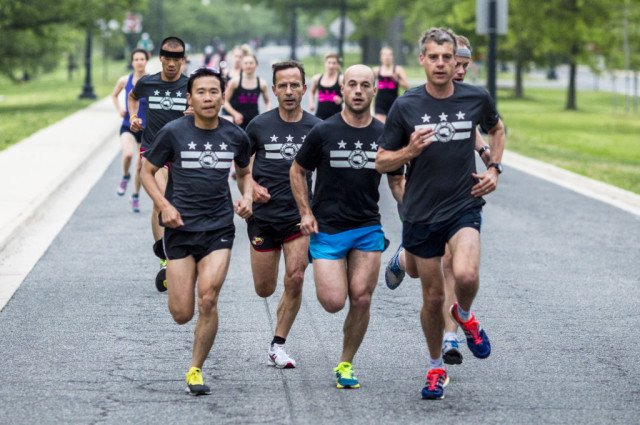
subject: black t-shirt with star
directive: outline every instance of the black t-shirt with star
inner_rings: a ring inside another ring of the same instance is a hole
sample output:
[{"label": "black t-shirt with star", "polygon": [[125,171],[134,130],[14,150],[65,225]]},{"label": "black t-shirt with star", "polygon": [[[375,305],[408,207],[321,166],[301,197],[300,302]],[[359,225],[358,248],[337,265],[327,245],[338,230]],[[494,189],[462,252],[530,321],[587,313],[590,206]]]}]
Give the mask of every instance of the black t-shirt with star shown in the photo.
[{"label": "black t-shirt with star", "polygon": [[446,99],[437,99],[428,94],[424,85],[409,90],[395,101],[386,120],[384,131],[378,142],[381,147],[387,150],[397,150],[407,145],[412,132],[422,127],[436,128],[435,142],[423,150],[419,156],[411,160],[408,170],[402,209],[405,220],[411,223],[420,223],[429,224],[448,220],[463,210],[484,205],[484,199],[471,196],[471,187],[478,182],[470,175],[476,172],[475,161],[475,141],[477,124],[487,133],[499,122],[499,116],[491,97],[484,89],[462,83],[454,83],[454,94]]},{"label": "black t-shirt with star", "polygon": [[[253,215],[259,219],[271,222],[279,222],[300,220],[300,216],[291,190],[289,173],[292,162],[310,130],[320,119],[305,111],[300,122],[283,122],[277,107],[258,116],[251,121],[246,129],[251,145],[251,153],[255,155],[253,165],[252,176],[257,183],[267,188],[271,197],[267,203],[253,203]],[[311,171],[307,175],[309,192],[311,196]]]},{"label": "black t-shirt with star", "polygon": [[234,124],[224,119],[220,119],[218,127],[212,130],[199,129],[195,125],[193,115],[188,115],[170,122],[159,131],[152,147],[144,153],[145,158],[159,168],[168,161],[171,166],[165,197],[179,212],[184,223],[180,229],[187,231],[200,231],[213,230],[233,225],[233,208],[228,179],[233,160],[239,168],[247,167],[250,162],[250,146],[246,133]]},{"label": "black t-shirt with star", "polygon": [[147,98],[146,126],[143,133],[141,148],[145,149],[149,149],[157,132],[168,122],[183,116],[188,106],[186,96],[188,78],[182,74],[178,80],[171,82],[163,81],[160,73],[150,75],[145,75],[138,80],[132,91],[137,99]]},{"label": "black t-shirt with star", "polygon": [[375,169],[375,159],[378,147],[377,140],[383,129],[384,125],[374,118],[369,126],[361,128],[351,127],[344,121],[341,114],[336,114],[313,127],[294,160],[302,167],[308,170],[317,170],[312,209],[318,223],[320,232],[333,234],[353,229],[380,224],[380,216],[378,207],[380,175]]}]

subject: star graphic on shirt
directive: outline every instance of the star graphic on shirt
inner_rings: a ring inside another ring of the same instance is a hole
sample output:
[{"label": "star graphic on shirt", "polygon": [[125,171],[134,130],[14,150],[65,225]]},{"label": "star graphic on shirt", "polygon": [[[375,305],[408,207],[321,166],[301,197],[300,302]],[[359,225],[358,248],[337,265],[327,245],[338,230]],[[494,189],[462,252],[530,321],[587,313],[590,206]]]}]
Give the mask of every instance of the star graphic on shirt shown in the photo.
[{"label": "star graphic on shirt", "polygon": [[227,150],[227,148],[228,144],[227,146],[224,142],[220,144],[220,149],[223,150]]},{"label": "star graphic on shirt", "polygon": [[176,96],[180,97],[182,93],[180,92],[182,91],[178,91],[177,93],[176,91]]},{"label": "star graphic on shirt", "polygon": [[154,93],[155,96],[158,96],[160,92],[159,90],[155,90]]},{"label": "star graphic on shirt", "polygon": [[372,150],[377,150],[378,146],[376,143],[377,142],[374,142],[370,144]]},{"label": "star graphic on shirt", "polygon": [[460,111],[456,114],[458,119],[459,120],[460,120],[464,119],[465,115],[466,114],[461,111]]},{"label": "star graphic on shirt", "polygon": [[168,90],[165,92],[165,96],[170,96],[171,92]]},{"label": "star graphic on shirt", "polygon": [[304,142],[306,138],[306,135],[304,135],[301,137],[301,141]]},{"label": "star graphic on shirt", "polygon": [[439,117],[441,121],[446,121],[448,117],[448,115],[443,112]]},{"label": "star graphic on shirt", "polygon": [[204,146],[205,150],[210,151],[212,147],[211,143],[208,142],[204,144]]},{"label": "star graphic on shirt", "polygon": [[278,136],[277,137],[274,133],[274,135],[272,135],[270,139],[271,139],[271,142],[277,142]]},{"label": "star graphic on shirt", "polygon": [[293,140],[293,136],[290,135],[290,134],[286,137],[287,141],[288,142],[292,142]]},{"label": "star graphic on shirt", "polygon": [[191,143],[188,144],[189,149],[191,150],[195,150],[197,145],[192,140]]},{"label": "star graphic on shirt", "polygon": [[357,149],[361,149],[362,145],[362,143],[358,140],[355,144],[355,148]]},{"label": "star graphic on shirt", "polygon": [[425,113],[426,114],[422,116],[423,123],[428,122],[430,122],[430,119],[431,117]]},{"label": "star graphic on shirt", "polygon": [[346,143],[342,140],[338,143],[340,149],[344,149],[346,147]]}]

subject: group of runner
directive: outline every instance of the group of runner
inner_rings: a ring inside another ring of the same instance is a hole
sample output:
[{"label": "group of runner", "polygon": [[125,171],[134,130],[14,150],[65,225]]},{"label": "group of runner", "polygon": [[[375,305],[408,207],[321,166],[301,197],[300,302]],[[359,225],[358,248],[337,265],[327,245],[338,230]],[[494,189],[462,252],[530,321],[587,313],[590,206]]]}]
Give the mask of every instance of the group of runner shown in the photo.
[{"label": "group of runner", "polygon": [[[470,309],[478,288],[482,197],[496,189],[504,143],[504,129],[492,100],[485,90],[457,82],[464,78],[471,51],[469,42],[446,29],[432,28],[421,37],[419,58],[428,81],[398,97],[398,88],[410,86],[403,69],[394,65],[390,49],[381,51],[381,67],[353,65],[340,74],[338,57],[327,54],[324,73],[313,77],[310,91],[312,112],[317,94],[317,117],[303,110],[301,103],[307,89],[304,67],[294,60],[272,64],[272,91],[278,100],[275,109],[269,109],[267,83],[256,76],[257,58],[243,54],[241,72],[229,79],[214,68],[200,67],[186,77],[179,72],[184,59],[184,43],[174,36],[163,40],[159,56],[163,71],[142,77],[136,67],[127,85],[131,133],[143,128],[141,181],[154,204],[152,223],[155,253],[166,263],[159,290],[168,289],[168,308],[176,323],[185,324],[193,318],[196,299],[199,313],[195,328],[192,358],[186,377],[188,392],[193,395],[210,394],[201,371],[218,329],[217,299],[228,270],[235,233],[233,213],[246,220],[255,290],[260,297],[269,297],[276,290],[281,252],[285,258],[284,291],[278,305],[275,333],[267,349],[268,363],[278,368],[296,368],[296,362],[284,348],[301,303],[305,270],[312,259],[317,298],[325,310],[333,314],[350,305],[345,321],[341,358],[334,370],[337,388],[356,388],[360,386],[351,364],[368,328],[371,297],[377,284],[382,252],[387,248],[378,207],[380,180],[384,172],[403,219],[403,243],[386,267],[385,278],[390,289],[398,286],[406,273],[422,282],[423,305],[420,317],[431,359],[422,398],[440,399],[449,380],[444,363],[459,364],[463,360],[457,346],[456,326],[463,327],[469,349],[477,358],[487,358],[491,350],[488,338]],[[262,92],[268,111],[254,116],[229,102],[240,91],[246,107]],[[233,203],[228,178],[234,164],[241,197]],[[474,147],[488,166],[486,173],[476,173]],[[476,131],[478,124],[488,135],[490,149]],[[378,90],[375,113],[387,122],[374,118],[370,107]],[[143,98],[147,100],[146,122],[139,112]],[[219,119],[224,106],[232,119]],[[312,172],[316,173],[312,195]]]}]

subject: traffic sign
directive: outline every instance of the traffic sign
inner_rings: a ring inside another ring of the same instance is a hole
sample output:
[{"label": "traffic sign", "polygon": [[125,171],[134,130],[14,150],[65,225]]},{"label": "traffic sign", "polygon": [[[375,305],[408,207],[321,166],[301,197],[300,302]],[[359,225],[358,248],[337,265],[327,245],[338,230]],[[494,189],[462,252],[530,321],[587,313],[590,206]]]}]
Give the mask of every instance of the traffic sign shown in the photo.
[{"label": "traffic sign", "polygon": [[142,15],[134,13],[129,13],[126,17],[123,23],[122,28],[123,33],[127,34],[134,33],[140,33],[142,30]]},{"label": "traffic sign", "polygon": [[326,30],[324,26],[316,25],[314,26],[309,26],[308,29],[308,34],[309,38],[322,38],[326,36]]},{"label": "traffic sign", "polygon": [[[340,28],[341,20],[339,16],[330,24],[329,28],[331,32],[335,37],[340,38]],[[345,31],[344,35],[346,39],[351,35],[352,35],[355,30],[355,24],[347,17],[345,17]]]}]

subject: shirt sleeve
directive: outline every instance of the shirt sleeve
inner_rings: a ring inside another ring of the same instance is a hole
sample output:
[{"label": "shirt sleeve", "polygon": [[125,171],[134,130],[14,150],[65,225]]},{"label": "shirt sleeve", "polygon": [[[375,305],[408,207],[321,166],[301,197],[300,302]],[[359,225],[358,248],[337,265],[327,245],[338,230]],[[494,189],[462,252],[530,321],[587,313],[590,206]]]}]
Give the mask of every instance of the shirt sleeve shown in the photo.
[{"label": "shirt sleeve", "polygon": [[239,149],[237,153],[234,157],[234,160],[238,167],[243,168],[249,166],[252,153],[251,152],[251,146],[248,135],[243,131],[239,131],[240,138]]},{"label": "shirt sleeve", "polygon": [[406,132],[402,117],[401,108],[398,104],[398,98],[393,104],[386,119],[384,129],[378,140],[378,145],[386,150],[398,150],[407,145],[409,137]]},{"label": "shirt sleeve", "polygon": [[134,87],[131,91],[137,99],[141,99],[145,97],[144,94],[144,86],[148,77],[146,75],[140,78],[139,78]]},{"label": "shirt sleeve", "polygon": [[165,127],[163,127],[156,135],[152,143],[150,148],[143,153],[143,156],[156,167],[161,167],[172,159],[174,155],[173,142],[173,136],[170,130]]},{"label": "shirt sleeve", "polygon": [[296,155],[295,160],[301,167],[307,170],[315,170],[320,163],[322,152],[322,139],[320,130],[321,124],[314,126],[308,134],[300,149]]},{"label": "shirt sleeve", "polygon": [[254,120],[250,120],[252,121],[247,125],[246,132],[250,145],[250,155],[254,155],[257,152],[258,148],[258,143],[256,131],[254,129],[255,127]]},{"label": "shirt sleeve", "polygon": [[491,97],[488,92],[485,91],[485,98],[483,106],[481,119],[479,123],[480,126],[485,133],[488,133],[498,122],[500,118],[499,114],[495,106],[495,103]]}]

